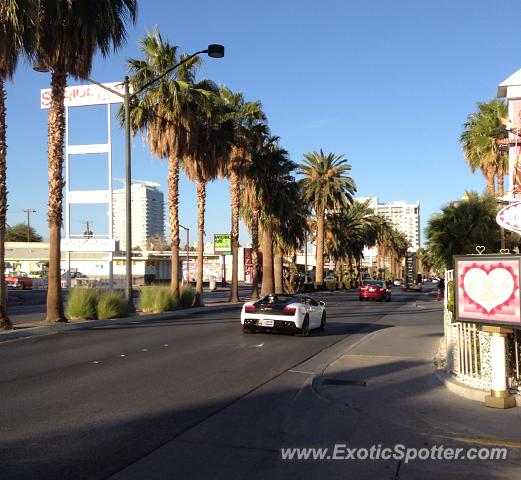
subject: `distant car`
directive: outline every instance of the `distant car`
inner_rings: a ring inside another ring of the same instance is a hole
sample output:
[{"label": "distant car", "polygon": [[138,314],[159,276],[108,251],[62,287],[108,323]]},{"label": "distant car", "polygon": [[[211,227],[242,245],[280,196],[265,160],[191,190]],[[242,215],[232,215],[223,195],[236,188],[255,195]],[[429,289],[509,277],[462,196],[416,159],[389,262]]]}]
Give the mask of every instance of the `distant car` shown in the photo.
[{"label": "distant car", "polygon": [[32,278],[28,276],[24,273],[19,273],[5,276],[5,281],[8,288],[21,289],[23,290],[28,289],[32,289],[33,283]]},{"label": "distant car", "polygon": [[401,286],[403,283],[403,278],[396,278],[393,283],[394,286]]},{"label": "distant car", "polygon": [[360,301],[367,300],[376,300],[389,302],[391,299],[391,289],[386,285],[385,281],[381,280],[364,280],[359,288],[359,297]]},{"label": "distant car", "polygon": [[277,331],[294,333],[299,336],[307,337],[312,329],[324,330],[326,323],[326,312],[325,303],[306,295],[276,294],[270,294],[255,302],[248,302],[244,304],[241,313],[241,324],[245,333],[251,333],[257,331]]}]

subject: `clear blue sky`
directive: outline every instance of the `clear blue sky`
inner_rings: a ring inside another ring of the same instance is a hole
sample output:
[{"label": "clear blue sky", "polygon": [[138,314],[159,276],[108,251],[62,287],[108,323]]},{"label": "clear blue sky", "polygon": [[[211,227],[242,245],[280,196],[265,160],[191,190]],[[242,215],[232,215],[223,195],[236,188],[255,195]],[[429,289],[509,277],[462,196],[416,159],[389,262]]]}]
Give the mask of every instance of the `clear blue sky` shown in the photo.
[{"label": "clear blue sky", "polygon": [[[122,81],[126,71],[126,58],[140,56],[136,41],[156,25],[165,37],[189,54],[213,43],[225,44],[226,55],[222,60],[206,58],[200,75],[244,93],[246,100],[261,100],[273,134],[280,136],[293,161],[300,162],[304,153],[320,149],[345,155],[352,167],[352,175],[358,187],[357,196],[377,196],[382,202],[401,200],[421,202],[422,224],[446,202],[461,197],[466,189],[483,191],[486,185],[480,173],[471,174],[462,156],[459,138],[466,116],[474,111],[476,102],[495,98],[498,84],[521,67],[521,32],[518,27],[521,5],[518,0],[439,0],[435,2],[408,0],[357,2],[350,0],[266,0],[262,2],[214,1],[183,2],[162,0],[151,2],[140,1],[137,25],[130,29],[127,45],[107,59],[96,58],[91,77],[102,82]],[[50,75],[33,72],[30,66],[22,63],[7,88],[9,225],[27,221],[23,209],[34,208],[30,224],[47,239],[47,111],[39,109],[39,89],[49,87]],[[230,231],[228,182],[218,180],[208,186],[206,229],[208,235]],[[166,195],[166,163],[151,156],[139,136],[133,142],[133,179],[157,181]],[[71,115],[73,141],[94,143],[103,139],[97,125],[105,120],[99,109],[91,107]],[[181,185],[180,222],[196,232],[196,198],[194,186],[183,177]],[[100,210],[83,207],[74,212],[73,229],[81,229],[83,220],[94,220],[95,234],[101,229]],[[124,177],[123,135],[114,127],[114,177]],[[93,158],[79,172],[77,188],[87,179],[90,187],[98,183],[99,159]],[[243,228],[240,242],[249,240]],[[81,83],[71,79],[69,85]]]}]

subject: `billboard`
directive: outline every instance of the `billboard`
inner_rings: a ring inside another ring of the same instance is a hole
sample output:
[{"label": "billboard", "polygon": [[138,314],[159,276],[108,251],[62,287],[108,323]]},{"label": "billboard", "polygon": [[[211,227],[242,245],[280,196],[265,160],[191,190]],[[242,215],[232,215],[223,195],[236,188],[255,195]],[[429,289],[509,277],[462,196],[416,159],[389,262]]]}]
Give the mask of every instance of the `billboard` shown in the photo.
[{"label": "billboard", "polygon": [[231,234],[227,234],[214,234],[214,254],[231,254]]},{"label": "billboard", "polygon": [[[103,83],[104,86],[119,93],[120,96],[94,84],[65,87],[64,106],[69,107],[95,105],[100,105],[110,103],[122,103],[124,96],[124,85],[120,82],[114,82],[112,83]],[[52,92],[50,88],[48,89],[42,89],[40,95],[41,109],[49,109],[52,97]]]},{"label": "billboard", "polygon": [[455,256],[455,274],[456,320],[470,322],[496,325],[521,326],[520,291],[519,286],[521,255],[467,255],[465,256]]}]

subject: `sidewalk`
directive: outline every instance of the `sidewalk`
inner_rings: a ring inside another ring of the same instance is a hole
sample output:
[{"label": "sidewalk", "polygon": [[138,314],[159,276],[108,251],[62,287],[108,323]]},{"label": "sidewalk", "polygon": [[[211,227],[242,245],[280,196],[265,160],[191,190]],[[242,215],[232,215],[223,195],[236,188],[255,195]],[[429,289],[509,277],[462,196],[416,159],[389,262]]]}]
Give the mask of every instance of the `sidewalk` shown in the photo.
[{"label": "sidewalk", "polygon": [[500,445],[521,448],[521,409],[499,410],[485,407],[484,401],[478,402],[457,395],[447,388],[437,374],[435,360],[439,342],[443,334],[440,306],[432,302],[417,303],[417,315],[407,305],[383,318],[380,323],[385,323],[385,327],[366,336],[325,369],[321,377],[314,378],[314,387],[327,399],[353,408],[372,411],[384,421],[391,419],[395,424],[425,431],[436,431],[441,439],[450,439],[484,445]]}]

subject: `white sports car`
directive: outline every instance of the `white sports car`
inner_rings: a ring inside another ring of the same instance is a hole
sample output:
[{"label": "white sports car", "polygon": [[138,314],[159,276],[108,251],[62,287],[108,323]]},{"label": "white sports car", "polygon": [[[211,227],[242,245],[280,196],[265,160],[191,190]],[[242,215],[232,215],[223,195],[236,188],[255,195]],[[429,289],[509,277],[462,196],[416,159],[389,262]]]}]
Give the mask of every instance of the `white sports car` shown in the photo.
[{"label": "white sports car", "polygon": [[251,333],[255,331],[264,331],[271,330],[292,332],[299,336],[308,336],[311,329],[323,330],[326,325],[326,311],[324,302],[318,301],[307,295],[295,294],[271,294],[254,302],[248,302],[244,304],[241,313],[241,324],[245,333]]}]

